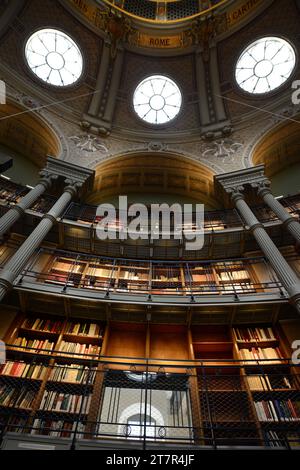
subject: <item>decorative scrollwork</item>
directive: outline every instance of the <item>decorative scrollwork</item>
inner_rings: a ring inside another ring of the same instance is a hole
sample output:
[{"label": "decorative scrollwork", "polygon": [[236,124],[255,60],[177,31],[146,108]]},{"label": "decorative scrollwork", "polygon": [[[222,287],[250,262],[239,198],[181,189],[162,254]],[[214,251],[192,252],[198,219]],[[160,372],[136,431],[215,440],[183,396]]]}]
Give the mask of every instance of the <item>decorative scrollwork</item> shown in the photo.
[{"label": "decorative scrollwork", "polygon": [[165,427],[161,427],[158,429],[158,433],[157,433],[159,438],[162,439],[164,439],[166,436],[166,429]]},{"label": "decorative scrollwork", "polygon": [[130,425],[126,424],[123,428],[123,432],[124,436],[129,437],[131,435],[132,429]]}]

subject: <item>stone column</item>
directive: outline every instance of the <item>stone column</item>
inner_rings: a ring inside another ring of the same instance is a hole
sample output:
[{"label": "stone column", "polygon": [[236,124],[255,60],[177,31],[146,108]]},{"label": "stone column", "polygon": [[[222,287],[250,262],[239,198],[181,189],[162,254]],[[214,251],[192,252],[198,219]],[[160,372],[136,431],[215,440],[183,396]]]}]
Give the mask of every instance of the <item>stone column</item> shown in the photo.
[{"label": "stone column", "polygon": [[13,207],[5,214],[0,218],[0,237],[4,235],[14,224],[20,217],[24,215],[25,211],[33,205],[44,192],[48,190],[51,186],[53,182],[57,177],[46,172],[42,172],[39,174],[43,177],[39,182],[36,187],[31,190],[20,202]]},{"label": "stone column", "polygon": [[226,191],[231,194],[231,197],[238,211],[246,223],[249,229],[252,233],[265,256],[276,273],[279,279],[294,303],[299,313],[300,313],[300,280],[299,278],[284,258],[265,230],[262,224],[258,220],[248,205],[245,201],[244,196],[240,190],[244,188],[233,188]]},{"label": "stone column", "polygon": [[270,207],[270,208],[283,223],[284,226],[300,244],[300,224],[289,213],[280,203],[277,199],[275,199],[271,191],[270,187],[271,183],[267,179],[260,183],[251,185],[258,189],[258,195],[262,198],[266,205]]},{"label": "stone column", "polygon": [[67,187],[66,185],[64,192],[51,209],[43,218],[39,224],[7,263],[6,263],[0,276],[0,302],[7,292],[13,287],[13,283],[17,277],[23,270],[33,254],[43,241],[48,233],[57,221],[57,219],[64,211],[70,202],[82,185],[82,183],[66,180]]}]

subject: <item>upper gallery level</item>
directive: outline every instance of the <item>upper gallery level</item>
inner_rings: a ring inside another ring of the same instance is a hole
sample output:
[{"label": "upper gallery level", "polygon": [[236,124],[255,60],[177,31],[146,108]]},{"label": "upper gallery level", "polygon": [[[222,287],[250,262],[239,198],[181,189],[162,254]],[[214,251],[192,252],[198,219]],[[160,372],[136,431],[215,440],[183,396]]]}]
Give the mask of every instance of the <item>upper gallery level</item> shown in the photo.
[{"label": "upper gallery level", "polygon": [[[58,222],[45,239],[64,249],[93,254],[128,258],[174,260],[174,259],[201,260],[240,257],[246,252],[252,252],[260,249],[247,229],[245,222],[237,210],[232,208],[220,210],[204,210],[204,245],[201,250],[187,250],[182,240],[176,240],[174,236],[163,240],[162,215],[156,228],[160,238],[151,241],[150,227],[151,215],[150,209],[143,233],[143,239],[136,241],[129,238],[121,241],[120,234],[123,228],[125,212],[119,211],[117,198],[110,197],[104,200],[116,203],[116,218],[110,222],[110,230],[116,232],[116,239],[101,240],[97,235],[98,224],[103,218],[96,214],[98,206],[81,202],[70,202],[60,217]],[[267,204],[263,204],[261,199],[257,198],[252,210],[256,217],[264,226],[278,246],[283,246],[293,244],[293,239],[285,229],[283,223]],[[56,200],[56,196],[43,194],[25,212],[25,217],[16,222],[11,229],[12,232],[26,237],[51,208]],[[20,203],[25,195],[33,189],[16,183],[4,176],[0,176],[0,212],[2,216]],[[277,199],[295,221],[299,221],[300,196],[298,194]],[[171,231],[178,229],[192,232],[196,230],[194,213],[191,221],[185,224],[184,219],[180,225],[171,213],[170,224]],[[143,201],[153,201],[155,194]],[[128,224],[134,219],[133,215],[127,219]],[[171,199],[169,194],[170,207],[175,199]],[[136,193],[135,197],[140,200],[140,196]],[[156,198],[159,204],[163,199]]]},{"label": "upper gallery level", "polygon": [[[48,248],[45,246],[36,251],[14,284],[15,289],[25,294],[52,295],[68,298],[96,301],[100,300],[106,303],[123,303],[135,305],[147,305],[151,308],[155,306],[172,305],[184,308],[188,306],[211,306],[281,304],[286,304],[289,299],[288,293],[265,256],[259,255],[240,258],[199,261],[171,262],[112,258]],[[0,273],[4,271],[6,265],[19,247],[15,245],[2,245],[0,256]],[[300,257],[292,248],[283,251],[285,258],[298,275],[300,274]]]}]

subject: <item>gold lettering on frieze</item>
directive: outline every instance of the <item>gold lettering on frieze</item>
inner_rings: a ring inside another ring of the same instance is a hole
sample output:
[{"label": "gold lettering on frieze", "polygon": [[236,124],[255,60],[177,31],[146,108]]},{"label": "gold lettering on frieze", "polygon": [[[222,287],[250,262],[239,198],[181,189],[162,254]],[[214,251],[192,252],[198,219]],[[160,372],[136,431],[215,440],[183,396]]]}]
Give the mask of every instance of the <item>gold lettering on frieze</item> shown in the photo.
[{"label": "gold lettering on frieze", "polygon": [[253,11],[258,5],[262,3],[262,0],[248,0],[243,2],[241,2],[240,6],[227,12],[227,23],[229,27],[233,26],[237,23],[241,21]]},{"label": "gold lettering on frieze", "polygon": [[151,36],[140,32],[138,40],[138,45],[142,47],[157,48],[162,48],[160,49],[169,48],[177,48],[182,47],[182,36],[181,34],[167,37],[165,36]]}]

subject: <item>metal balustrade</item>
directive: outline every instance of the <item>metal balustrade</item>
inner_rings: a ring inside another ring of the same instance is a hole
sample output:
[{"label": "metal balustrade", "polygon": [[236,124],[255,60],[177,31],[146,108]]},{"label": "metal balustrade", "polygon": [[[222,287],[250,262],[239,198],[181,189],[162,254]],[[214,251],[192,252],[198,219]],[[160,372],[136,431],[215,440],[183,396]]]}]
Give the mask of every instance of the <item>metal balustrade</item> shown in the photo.
[{"label": "metal balustrade", "polygon": [[1,437],[4,442],[17,432],[20,440],[26,438],[33,441],[40,436],[62,440],[69,449],[81,448],[87,441],[104,446],[110,444],[119,449],[131,447],[145,449],[160,445],[201,448],[245,447],[276,448],[289,449],[300,446],[300,383],[299,366],[288,360],[241,361],[235,360],[169,360],[117,357],[98,357],[88,359],[76,354],[70,356],[58,351],[41,351],[7,345],[9,360],[28,366],[22,374],[5,372],[4,365],[0,371],[0,417]]},{"label": "metal balustrade", "polygon": [[[106,298],[111,298],[129,294],[134,297],[139,295],[149,300],[156,297],[163,298],[180,298],[195,302],[201,302],[207,296],[221,301],[221,298],[241,300],[246,297],[248,301],[287,299],[287,294],[272,269],[263,257],[247,258],[228,260],[219,260],[200,262],[169,262],[128,260],[81,254],[59,250],[51,250],[43,248],[36,252],[30,263],[17,281],[18,286],[24,288],[43,288],[47,291],[53,290],[57,293],[76,295],[84,292],[91,297],[97,292]],[[39,263],[41,258],[48,259],[47,265]],[[290,256],[290,262],[294,262],[299,258]],[[255,272],[255,267],[259,271],[261,278]]]},{"label": "metal balustrade", "polygon": [[[205,231],[212,232],[243,227],[244,224],[236,210],[218,210],[205,212],[204,227]],[[99,221],[97,214],[97,206],[76,203],[72,202],[66,210],[62,217],[63,220],[76,222],[83,224],[96,225]],[[0,199],[8,205],[17,203],[29,190],[28,188],[10,181],[2,176],[0,179]],[[300,211],[300,194],[281,198],[280,202],[291,214],[294,218],[299,219]],[[257,218],[263,223],[278,222],[276,215],[265,205],[259,205],[252,208]],[[30,209],[40,214],[46,213],[50,208],[55,200],[52,196],[45,195]],[[120,221],[122,218],[121,214],[117,211],[117,217],[115,223],[117,229],[121,229]]]}]

